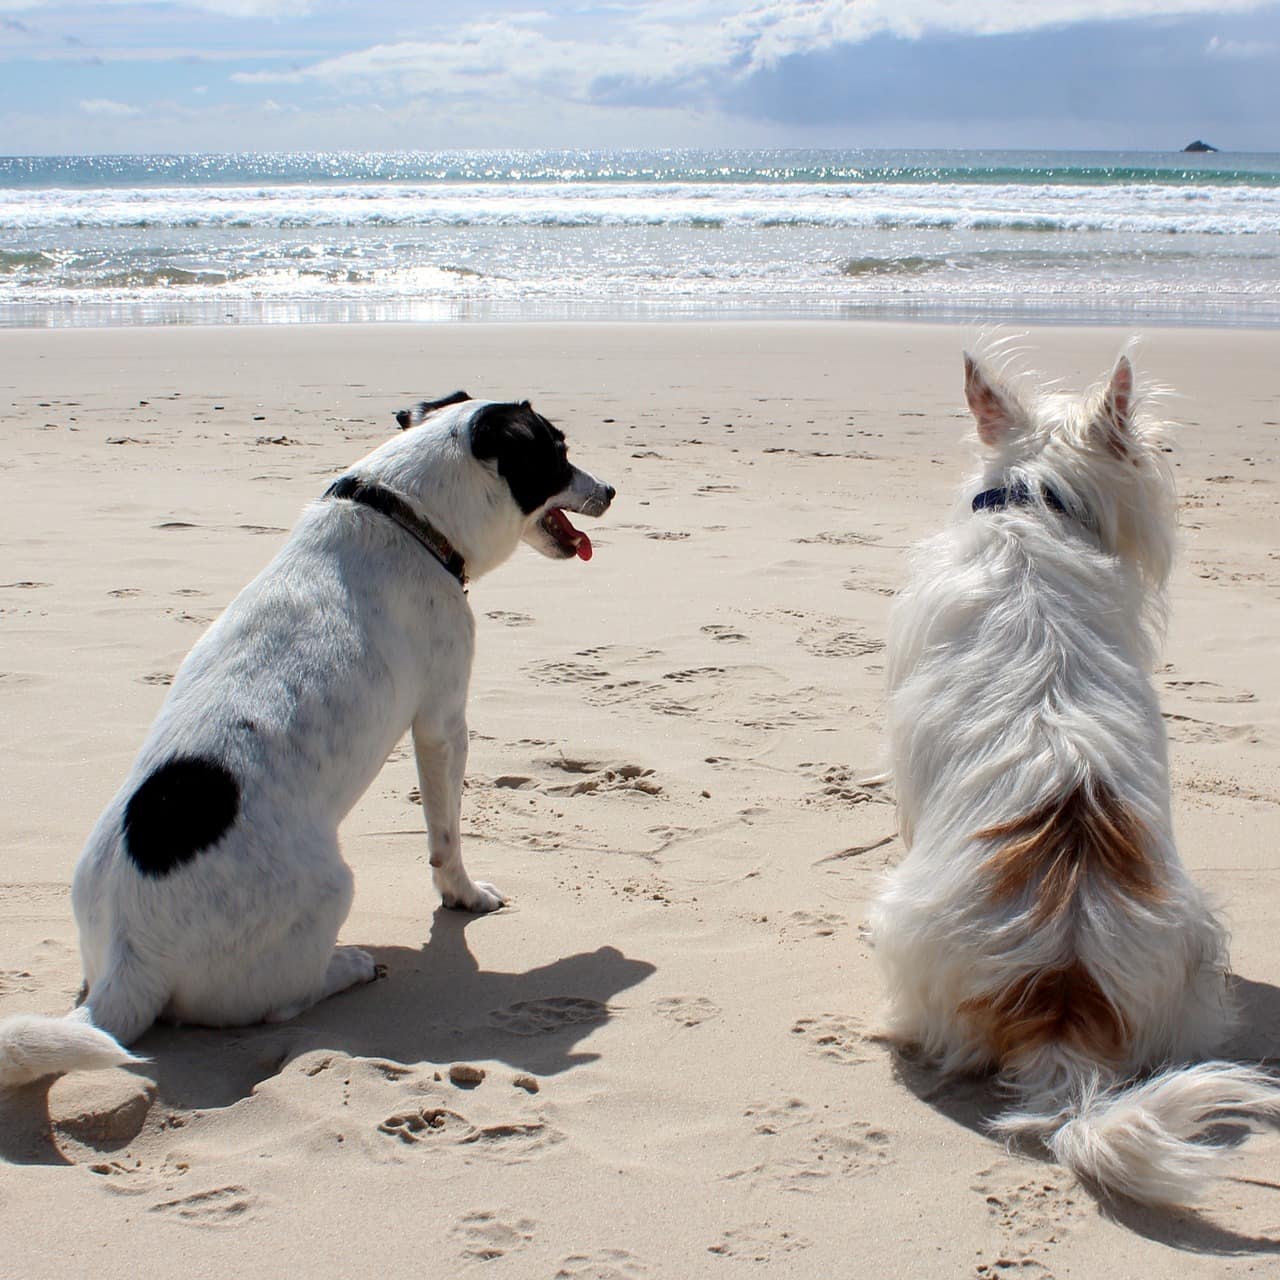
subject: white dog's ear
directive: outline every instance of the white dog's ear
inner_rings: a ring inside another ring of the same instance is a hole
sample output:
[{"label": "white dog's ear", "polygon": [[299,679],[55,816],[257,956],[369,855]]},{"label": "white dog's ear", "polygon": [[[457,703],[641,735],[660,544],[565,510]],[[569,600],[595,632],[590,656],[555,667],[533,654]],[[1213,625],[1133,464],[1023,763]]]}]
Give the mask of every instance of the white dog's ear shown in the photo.
[{"label": "white dog's ear", "polygon": [[1102,442],[1115,453],[1123,456],[1130,435],[1134,398],[1134,372],[1129,359],[1122,355],[1118,360],[1101,400],[1092,425],[1094,430],[1102,436]]},{"label": "white dog's ear", "polygon": [[964,388],[967,403],[976,420],[979,439],[985,445],[991,447],[997,446],[1025,425],[1026,415],[1016,398],[989,377],[985,369],[966,352],[964,358],[965,384]]}]

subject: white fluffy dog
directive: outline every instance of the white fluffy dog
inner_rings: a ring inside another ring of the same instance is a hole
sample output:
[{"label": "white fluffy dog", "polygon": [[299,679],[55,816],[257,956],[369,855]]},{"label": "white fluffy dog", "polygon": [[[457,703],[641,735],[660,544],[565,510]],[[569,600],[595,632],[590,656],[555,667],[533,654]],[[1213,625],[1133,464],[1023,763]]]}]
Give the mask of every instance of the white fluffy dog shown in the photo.
[{"label": "white fluffy dog", "polygon": [[1142,411],[1128,358],[1121,357],[1108,382],[1081,400],[1025,392],[966,355],[965,391],[986,459],[949,528],[918,549],[912,580],[894,608],[890,648],[890,739],[905,856],[872,910],[872,930],[889,995],[889,1038],[918,1049],[949,1073],[994,1070],[1020,1103],[993,1123],[998,1133],[1041,1136],[1057,1160],[1100,1187],[1151,1203],[1188,1203],[1221,1148],[1197,1139],[1223,1112],[1255,1113],[1280,1109],[1280,1092],[1259,1072],[1225,1062],[1203,1062],[1231,1028],[1226,932],[1179,862],[1172,838],[1165,728],[1149,673],[1163,628],[1164,592],[1174,545],[1175,494],[1159,424]]},{"label": "white fluffy dog", "polygon": [[0,1085],[16,1085],[51,1073],[136,1061],[123,1049],[160,1017],[220,1027],[288,1019],[337,991],[377,976],[367,951],[334,943],[352,900],[353,878],[338,849],[338,824],[372,781],[395,743],[411,728],[435,884],[447,906],[485,913],[503,904],[499,891],[468,876],[461,859],[459,817],[468,735],[465,714],[475,628],[464,584],[507,559],[522,539],[549,557],[589,559],[592,545],[563,512],[604,513],[615,491],[568,461],[562,433],[527,405],[475,401],[459,393],[396,415],[405,431],[357,463],[305,512],[279,554],[231,604],[189,653],[130,773],[92,832],[76,868],[72,892],[86,982],[83,1004],[65,1018],[22,1015],[0,1022]]}]

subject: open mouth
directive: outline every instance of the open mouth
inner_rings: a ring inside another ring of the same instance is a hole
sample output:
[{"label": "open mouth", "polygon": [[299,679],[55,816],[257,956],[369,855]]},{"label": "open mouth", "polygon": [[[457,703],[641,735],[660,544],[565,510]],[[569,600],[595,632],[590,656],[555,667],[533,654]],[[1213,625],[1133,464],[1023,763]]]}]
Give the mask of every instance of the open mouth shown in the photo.
[{"label": "open mouth", "polygon": [[552,508],[539,522],[542,528],[548,533],[567,556],[574,555],[584,561],[590,560],[593,554],[591,541],[587,535],[574,527],[561,508]]}]

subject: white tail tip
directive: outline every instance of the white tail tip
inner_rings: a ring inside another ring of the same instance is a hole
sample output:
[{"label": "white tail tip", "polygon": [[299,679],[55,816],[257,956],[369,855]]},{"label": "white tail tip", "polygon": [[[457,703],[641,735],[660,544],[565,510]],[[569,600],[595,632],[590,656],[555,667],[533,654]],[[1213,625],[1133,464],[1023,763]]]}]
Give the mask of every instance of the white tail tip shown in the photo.
[{"label": "white tail tip", "polygon": [[74,1014],[66,1018],[53,1018],[37,1015],[17,1015],[0,1022],[0,1087],[12,1087],[28,1083],[45,1076],[75,1070],[96,1070],[145,1061],[129,1052],[107,1033]]}]

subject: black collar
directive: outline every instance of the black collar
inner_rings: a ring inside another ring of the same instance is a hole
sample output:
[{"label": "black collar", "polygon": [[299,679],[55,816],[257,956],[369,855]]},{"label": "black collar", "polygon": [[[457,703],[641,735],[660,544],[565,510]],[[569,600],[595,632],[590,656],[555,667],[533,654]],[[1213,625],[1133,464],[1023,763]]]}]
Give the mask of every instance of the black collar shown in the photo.
[{"label": "black collar", "polygon": [[388,518],[423,545],[465,589],[467,584],[465,561],[462,556],[436,527],[412,510],[404,500],[390,490],[354,475],[346,475],[334,482],[324,494],[325,498],[346,499],[364,505]]},{"label": "black collar", "polygon": [[[1017,480],[1009,485],[982,491],[973,500],[971,509],[975,512],[986,510],[1003,510],[1012,506],[1031,506],[1036,501],[1037,495],[1025,481]],[[1067,507],[1050,487],[1042,484],[1038,490],[1038,495],[1049,508],[1061,514],[1075,517],[1087,525],[1088,521],[1081,518]]]}]

